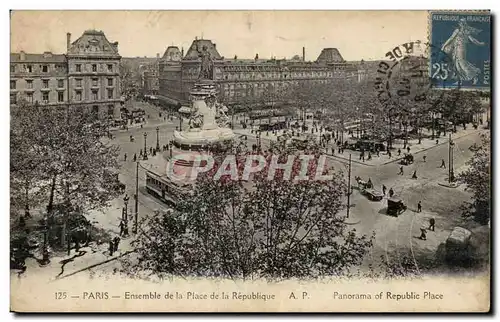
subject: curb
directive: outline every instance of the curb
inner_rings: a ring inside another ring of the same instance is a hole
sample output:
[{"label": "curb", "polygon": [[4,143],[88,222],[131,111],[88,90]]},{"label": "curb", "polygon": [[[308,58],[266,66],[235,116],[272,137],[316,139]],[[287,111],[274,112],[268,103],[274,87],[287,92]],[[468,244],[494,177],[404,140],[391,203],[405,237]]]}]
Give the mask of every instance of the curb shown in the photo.
[{"label": "curb", "polygon": [[117,256],[112,257],[106,260],[86,267],[64,275],[59,277],[54,278],[51,282],[54,282],[71,276],[98,266],[111,262],[127,255],[131,253],[135,252],[135,250],[125,251],[124,253]]},{"label": "curb", "polygon": [[[351,160],[352,163],[356,163],[361,165],[374,167],[375,166],[381,166],[396,162],[401,160],[405,157],[400,157],[402,158],[393,159],[389,161],[383,163],[377,164],[369,164],[357,161],[358,160]],[[448,138],[446,138],[446,141],[444,141],[436,145],[431,146],[427,148],[425,148],[414,153],[411,154],[415,155],[424,152],[431,149],[448,143]],[[341,157],[335,155],[327,154],[328,157],[331,157],[336,159],[344,163],[348,163],[349,160],[347,158]],[[453,140],[457,140],[467,136],[478,132],[480,130],[473,130],[475,131],[453,138],[451,139]]]}]

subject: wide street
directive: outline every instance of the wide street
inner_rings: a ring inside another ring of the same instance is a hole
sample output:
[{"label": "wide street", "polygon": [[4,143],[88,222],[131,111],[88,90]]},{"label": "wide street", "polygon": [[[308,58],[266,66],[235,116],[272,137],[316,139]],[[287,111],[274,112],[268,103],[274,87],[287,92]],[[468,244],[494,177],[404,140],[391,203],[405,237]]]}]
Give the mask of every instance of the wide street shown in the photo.
[{"label": "wide street", "polygon": [[[359,233],[371,235],[375,231],[375,244],[365,264],[377,264],[383,258],[390,263],[397,261],[403,256],[410,257],[419,268],[421,262],[432,261],[440,244],[444,242],[453,228],[461,223],[459,208],[463,202],[469,200],[469,194],[464,191],[463,187],[450,188],[439,185],[447,180],[448,169],[440,168],[441,160],[445,160],[448,168],[449,144],[442,144],[415,154],[415,161],[412,165],[404,166],[404,175],[398,175],[400,165],[396,162],[383,165],[370,166],[353,162],[352,166],[351,185],[356,186],[354,179],[357,175],[365,180],[371,179],[376,190],[382,190],[382,185],[393,189],[397,197],[401,198],[409,209],[398,217],[386,216],[387,201],[385,197],[382,201],[370,201],[355,188],[351,198],[350,217],[348,221]],[[143,128],[131,128],[127,131],[122,130],[114,132],[113,143],[120,147],[121,179],[126,185],[128,195],[133,196],[135,192],[136,165],[132,160],[133,154],[144,148],[144,133],[148,133],[146,144],[148,149],[156,146],[156,127],[159,127],[159,146],[167,144],[179,122],[177,118],[165,121],[159,118],[159,108],[142,102],[135,102],[134,106],[143,108],[150,116]],[[454,164],[455,174],[458,174],[472,154],[468,148],[473,144],[480,141],[479,134],[483,130],[479,130],[455,140],[454,153]],[[139,166],[139,218],[151,215],[158,209],[164,209],[168,206],[145,192],[145,170]],[[436,218],[436,232],[428,232],[426,241],[418,239],[421,226],[428,226],[429,218]],[[347,164],[334,157],[328,157],[329,165],[342,169],[347,177]],[[248,136],[248,147],[257,142],[254,137]],[[421,200],[423,212],[417,213],[417,204]],[[263,135],[262,144],[266,147],[269,141]],[[129,214],[133,211],[133,198],[129,204]],[[410,178],[416,169],[418,179]],[[135,142],[130,142],[129,135],[135,136]],[[122,161],[125,153],[127,154],[127,161]],[[425,163],[422,155],[428,156]],[[349,153],[346,149],[345,156]]]}]

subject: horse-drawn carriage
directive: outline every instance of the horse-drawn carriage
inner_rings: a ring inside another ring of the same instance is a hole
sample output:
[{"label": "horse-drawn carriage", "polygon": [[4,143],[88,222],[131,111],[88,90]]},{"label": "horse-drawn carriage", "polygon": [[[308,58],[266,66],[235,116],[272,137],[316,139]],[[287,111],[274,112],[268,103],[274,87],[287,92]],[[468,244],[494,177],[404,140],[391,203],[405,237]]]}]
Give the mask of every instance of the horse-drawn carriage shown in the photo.
[{"label": "horse-drawn carriage", "polygon": [[409,165],[413,163],[414,162],[414,158],[412,154],[405,154],[405,155],[401,161],[400,160],[400,164],[405,165]]},{"label": "horse-drawn carriage", "polygon": [[370,200],[375,201],[379,201],[383,199],[383,195],[380,191],[373,189],[373,184],[370,179],[367,181],[362,180],[360,177],[355,177],[355,179],[358,184],[358,188],[363,195],[367,196]]}]

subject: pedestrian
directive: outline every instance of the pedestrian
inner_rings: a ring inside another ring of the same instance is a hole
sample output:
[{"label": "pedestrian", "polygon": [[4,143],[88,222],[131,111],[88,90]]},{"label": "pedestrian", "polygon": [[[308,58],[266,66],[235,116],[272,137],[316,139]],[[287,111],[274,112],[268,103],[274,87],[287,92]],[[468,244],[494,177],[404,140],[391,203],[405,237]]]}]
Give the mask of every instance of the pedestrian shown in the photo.
[{"label": "pedestrian", "polygon": [[446,166],[445,161],[443,158],[440,166],[440,168],[445,168],[446,170]]},{"label": "pedestrian", "polygon": [[400,169],[398,175],[404,175],[403,166],[400,166]]},{"label": "pedestrian", "polygon": [[394,196],[394,192],[392,188],[390,188],[389,193],[389,197],[392,198]]},{"label": "pedestrian", "polygon": [[392,156],[390,149],[389,151],[388,149],[388,157],[391,158]]},{"label": "pedestrian", "polygon": [[19,227],[24,228],[26,225],[25,216],[23,215],[21,215],[19,219]]},{"label": "pedestrian", "polygon": [[149,152],[151,155],[153,152],[153,150],[151,146]]},{"label": "pedestrian", "polygon": [[382,186],[382,190],[384,197],[386,195],[386,191],[387,189],[385,185]]},{"label": "pedestrian", "polygon": [[439,144],[439,139],[436,139],[436,145]]},{"label": "pedestrian", "polygon": [[426,155],[424,155],[423,157],[423,161],[425,164],[426,160]]},{"label": "pedestrian", "polygon": [[433,218],[432,217],[429,221],[430,225],[429,226],[429,230],[435,231],[435,219]]},{"label": "pedestrian", "polygon": [[412,176],[412,179],[417,179],[417,177],[416,170],[415,170]]},{"label": "pedestrian", "polygon": [[120,241],[120,239],[117,235],[113,240],[114,244],[114,251],[117,252],[118,250],[119,245]]},{"label": "pedestrian", "polygon": [[426,240],[426,228],[422,227],[419,229],[421,230],[421,234],[419,238],[422,240]]},{"label": "pedestrian", "polygon": [[142,130],[143,127],[143,124],[140,125]]},{"label": "pedestrian", "polygon": [[373,188],[373,184],[371,180],[371,178],[369,178],[369,179],[366,186],[367,186],[368,190],[369,189]]},{"label": "pedestrian", "polygon": [[110,240],[109,243],[109,248],[110,256],[113,256],[114,248],[114,244],[112,240]]},{"label": "pedestrian", "polygon": [[410,147],[408,145],[407,149],[408,155],[410,152]]},{"label": "pedestrian", "polygon": [[419,214],[422,210],[421,201],[419,201],[417,205],[417,212],[419,212]]},{"label": "pedestrian", "polygon": [[136,162],[137,161],[137,157],[136,153],[134,153],[133,160],[133,162]]},{"label": "pedestrian", "polygon": [[372,157],[370,152],[369,151],[367,160],[372,160]]},{"label": "pedestrian", "polygon": [[338,152],[340,155],[342,153],[341,148],[339,145]]},{"label": "pedestrian", "polygon": [[398,148],[398,155],[399,157],[401,153],[401,149],[399,148]]},{"label": "pedestrian", "polygon": [[123,236],[124,232],[124,224],[122,220],[121,219],[119,226],[120,230],[119,235],[122,236]]},{"label": "pedestrian", "polygon": [[140,152],[139,156],[142,157],[143,156],[143,152],[141,148],[140,151]]},{"label": "pedestrian", "polygon": [[124,160],[126,163],[127,159],[127,155],[125,152],[124,156]]},{"label": "pedestrian", "polygon": [[381,156],[380,155],[380,151],[377,147],[376,154],[377,152],[377,157]]}]

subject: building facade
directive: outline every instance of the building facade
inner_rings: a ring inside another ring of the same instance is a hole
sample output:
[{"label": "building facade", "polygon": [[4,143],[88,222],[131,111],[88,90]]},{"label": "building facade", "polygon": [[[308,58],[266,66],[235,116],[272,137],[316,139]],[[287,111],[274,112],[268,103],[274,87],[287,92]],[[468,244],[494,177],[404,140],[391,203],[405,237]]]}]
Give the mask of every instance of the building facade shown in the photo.
[{"label": "building facade", "polygon": [[10,55],[10,104],[16,104],[21,101],[25,101],[30,104],[40,104],[53,106],[67,103],[67,64],[65,56],[46,52],[42,54],[29,54],[22,51],[19,53],[14,53]]},{"label": "building facade", "polygon": [[88,30],[75,41],[71,43],[71,34],[67,33],[67,54],[54,54],[47,52],[43,54],[28,54],[23,52],[11,54],[10,71],[11,104],[17,104],[21,99],[30,104],[37,104],[47,106],[74,105],[91,110],[99,118],[120,118],[120,99],[121,95],[119,63],[121,58],[118,52],[118,42],[110,43],[102,31]]},{"label": "building facade", "polygon": [[217,50],[216,44],[209,40],[195,39],[185,55],[175,47],[168,47],[159,64],[159,98],[167,104],[176,106],[189,103],[189,92],[199,77],[202,63],[209,63],[212,67],[210,77],[218,84],[221,101],[228,105],[240,105],[244,102],[253,101],[258,105],[264,95],[281,92],[304,83],[326,83],[339,78],[353,77],[358,78],[356,66],[346,62],[336,48],[325,48],[315,62],[305,61],[305,48],[302,57],[295,57],[291,59],[259,59],[258,54],[252,59],[240,59],[236,57],[229,59],[222,57]]}]

